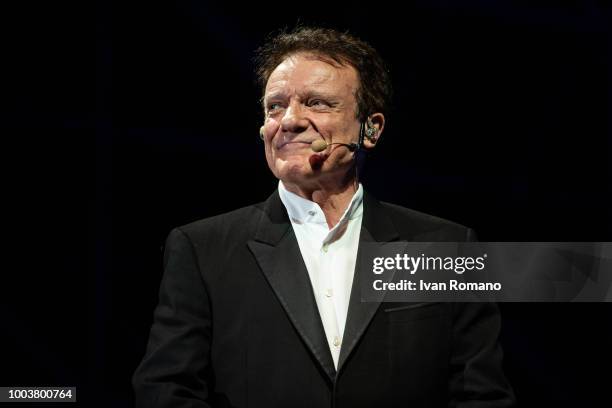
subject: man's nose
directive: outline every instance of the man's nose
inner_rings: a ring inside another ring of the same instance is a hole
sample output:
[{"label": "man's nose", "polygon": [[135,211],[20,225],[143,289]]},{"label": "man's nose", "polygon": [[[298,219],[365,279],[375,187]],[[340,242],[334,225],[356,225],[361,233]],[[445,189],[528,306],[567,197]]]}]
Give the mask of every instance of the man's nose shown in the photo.
[{"label": "man's nose", "polygon": [[300,133],[306,130],[309,126],[309,122],[303,114],[301,107],[298,103],[293,103],[287,108],[283,117],[281,120],[281,127],[282,131],[287,132],[296,133]]}]

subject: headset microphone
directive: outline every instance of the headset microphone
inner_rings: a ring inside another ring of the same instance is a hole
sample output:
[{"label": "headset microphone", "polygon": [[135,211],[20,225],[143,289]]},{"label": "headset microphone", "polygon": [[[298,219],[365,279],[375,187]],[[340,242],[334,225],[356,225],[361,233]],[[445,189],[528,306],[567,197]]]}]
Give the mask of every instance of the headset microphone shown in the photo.
[{"label": "headset microphone", "polygon": [[[361,122],[360,130],[359,139],[358,143],[327,143],[325,140],[321,139],[314,140],[310,145],[312,151],[316,153],[321,152],[325,150],[330,146],[335,145],[342,145],[347,147],[349,151],[354,152],[360,149],[363,145],[364,137],[374,142],[372,135],[375,134],[376,130],[373,126],[370,125],[370,121],[368,120],[370,126],[365,130],[365,124]],[[264,140],[264,126],[261,126],[259,134],[261,139]]]},{"label": "headset microphone", "polygon": [[352,143],[348,144],[344,143],[327,143],[325,140],[319,139],[316,140],[311,143],[311,150],[317,153],[325,150],[328,146],[337,145],[342,145],[348,147],[349,151],[354,152],[360,149],[363,145],[364,137],[372,141],[372,137],[375,132],[375,128],[373,126],[369,126],[365,130],[365,124],[361,122],[360,130],[359,139],[358,143]]},{"label": "headset microphone", "polygon": [[319,139],[317,139],[311,143],[311,150],[318,153],[324,151],[328,146],[337,145],[341,145],[345,146],[352,152],[358,149],[358,145],[355,143],[345,144],[347,143],[330,143],[328,144],[325,140]]}]

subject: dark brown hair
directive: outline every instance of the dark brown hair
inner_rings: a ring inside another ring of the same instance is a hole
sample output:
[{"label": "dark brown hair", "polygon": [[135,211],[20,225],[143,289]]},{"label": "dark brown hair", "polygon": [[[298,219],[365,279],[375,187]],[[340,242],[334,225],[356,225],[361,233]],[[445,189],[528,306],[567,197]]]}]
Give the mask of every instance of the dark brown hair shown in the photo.
[{"label": "dark brown hair", "polygon": [[327,62],[334,62],[343,66],[349,65],[355,68],[359,76],[360,83],[356,94],[357,106],[357,117],[364,122],[368,115],[378,112],[387,115],[390,107],[392,92],[392,87],[388,69],[381,57],[375,49],[365,42],[346,32],[341,32],[327,28],[298,26],[290,31],[285,30],[268,38],[264,45],[256,51],[255,62],[257,79],[263,94],[269,77],[276,67],[288,57],[297,53],[304,52],[311,53]]}]

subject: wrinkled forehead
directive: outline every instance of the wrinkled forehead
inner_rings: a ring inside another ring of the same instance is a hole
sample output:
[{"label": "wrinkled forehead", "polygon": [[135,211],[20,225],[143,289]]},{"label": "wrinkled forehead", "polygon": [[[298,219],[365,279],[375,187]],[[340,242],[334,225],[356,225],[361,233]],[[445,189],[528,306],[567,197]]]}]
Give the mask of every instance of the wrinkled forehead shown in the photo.
[{"label": "wrinkled forehead", "polygon": [[359,79],[356,69],[348,64],[340,64],[329,57],[307,53],[299,53],[288,56],[273,70],[266,85],[265,98],[273,93],[284,92],[295,92],[316,89],[347,95],[355,94],[359,85]]}]

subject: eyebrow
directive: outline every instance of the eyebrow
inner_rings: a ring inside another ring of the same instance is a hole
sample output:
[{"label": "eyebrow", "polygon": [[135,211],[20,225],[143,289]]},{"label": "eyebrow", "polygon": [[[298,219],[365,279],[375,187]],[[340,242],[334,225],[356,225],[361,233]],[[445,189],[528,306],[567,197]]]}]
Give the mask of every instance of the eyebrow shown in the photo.
[{"label": "eyebrow", "polygon": [[[321,98],[322,99],[337,99],[337,97],[332,94],[313,90],[309,90],[299,95],[301,99]],[[287,96],[282,92],[275,92],[268,95],[264,95],[261,99],[262,104],[265,105],[265,101],[283,98]]]},{"label": "eyebrow", "polygon": [[280,92],[274,92],[270,94],[262,96],[261,101],[264,105],[267,100],[274,99],[284,98],[285,97],[284,93]]}]

